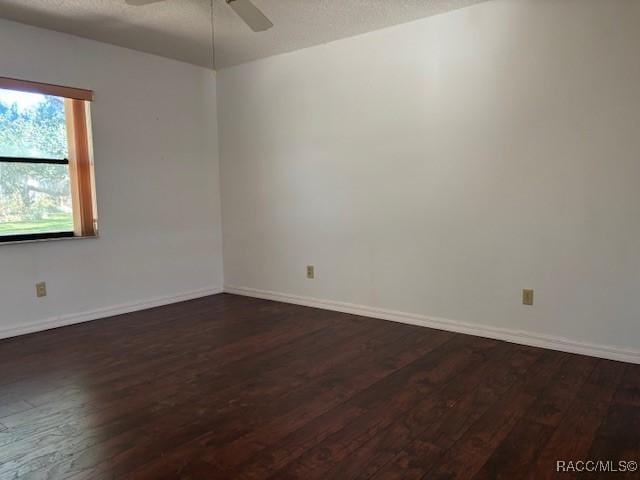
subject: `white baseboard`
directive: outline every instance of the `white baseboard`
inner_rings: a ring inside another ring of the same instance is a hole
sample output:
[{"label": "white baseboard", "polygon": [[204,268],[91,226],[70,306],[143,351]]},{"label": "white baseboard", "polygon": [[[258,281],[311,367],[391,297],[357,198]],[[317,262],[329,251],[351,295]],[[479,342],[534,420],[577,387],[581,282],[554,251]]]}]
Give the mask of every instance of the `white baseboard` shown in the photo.
[{"label": "white baseboard", "polygon": [[451,320],[376,308],[360,305],[281,293],[235,286],[225,286],[224,291],[228,293],[318,308],[387,320],[397,322],[501,340],[519,344],[626,362],[640,364],[640,350],[634,350],[586,343],[566,338],[483,325],[473,324]]},{"label": "white baseboard", "polygon": [[223,289],[218,287],[186,292],[180,294],[149,299],[144,301],[117,305],[76,314],[62,315],[38,321],[12,327],[0,328],[0,339],[8,338],[60,327],[94,320],[133,312],[204,297],[224,292]]}]

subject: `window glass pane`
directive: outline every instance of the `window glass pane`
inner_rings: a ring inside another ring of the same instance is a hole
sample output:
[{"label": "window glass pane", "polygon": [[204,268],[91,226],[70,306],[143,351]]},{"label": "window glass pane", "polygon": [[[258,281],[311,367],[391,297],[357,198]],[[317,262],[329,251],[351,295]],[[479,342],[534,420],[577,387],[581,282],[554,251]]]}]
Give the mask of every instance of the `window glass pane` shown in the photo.
[{"label": "window glass pane", "polygon": [[8,163],[0,161],[0,236],[58,232],[69,232],[74,230],[68,165],[60,165],[25,163]]},{"label": "window glass pane", "polygon": [[58,97],[0,89],[0,157],[17,157],[59,159],[68,158],[68,152],[65,113],[64,108],[64,99]]}]

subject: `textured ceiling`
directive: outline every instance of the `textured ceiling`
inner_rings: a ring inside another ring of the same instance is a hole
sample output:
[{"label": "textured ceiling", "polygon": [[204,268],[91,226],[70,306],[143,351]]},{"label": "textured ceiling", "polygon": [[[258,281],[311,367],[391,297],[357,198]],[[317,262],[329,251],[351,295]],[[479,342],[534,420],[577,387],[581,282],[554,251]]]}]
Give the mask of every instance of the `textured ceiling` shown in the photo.
[{"label": "textured ceiling", "polygon": [[[488,0],[252,0],[276,25],[267,32],[253,33],[222,0],[214,0],[216,52],[216,67],[222,68],[347,37],[476,4]],[[140,7],[128,6],[124,0],[0,0],[0,17],[20,22],[64,32],[208,67],[212,66],[211,37],[211,0],[171,0]]]}]

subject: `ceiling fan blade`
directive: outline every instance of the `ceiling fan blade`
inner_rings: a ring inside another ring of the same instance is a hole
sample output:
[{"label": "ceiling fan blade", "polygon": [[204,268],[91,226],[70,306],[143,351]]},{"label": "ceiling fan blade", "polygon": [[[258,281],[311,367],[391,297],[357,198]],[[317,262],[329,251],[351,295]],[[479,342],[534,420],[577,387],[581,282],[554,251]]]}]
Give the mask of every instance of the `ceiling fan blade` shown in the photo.
[{"label": "ceiling fan blade", "polygon": [[275,25],[249,0],[227,0],[228,4],[245,23],[255,32],[266,31]]},{"label": "ceiling fan blade", "polygon": [[125,0],[128,5],[135,6],[142,6],[154,3],[157,3],[165,0]]}]

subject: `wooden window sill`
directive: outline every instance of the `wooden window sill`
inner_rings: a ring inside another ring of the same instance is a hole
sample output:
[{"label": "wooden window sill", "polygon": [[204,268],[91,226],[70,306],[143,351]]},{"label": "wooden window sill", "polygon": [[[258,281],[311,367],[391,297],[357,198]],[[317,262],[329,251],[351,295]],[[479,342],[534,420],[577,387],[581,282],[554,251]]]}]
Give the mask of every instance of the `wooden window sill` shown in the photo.
[{"label": "wooden window sill", "polygon": [[28,244],[48,242],[53,242],[75,240],[98,239],[100,235],[96,235],[76,236],[56,236],[48,238],[29,238],[21,240],[8,240],[6,241],[0,240],[0,247],[7,245],[15,245]]}]

